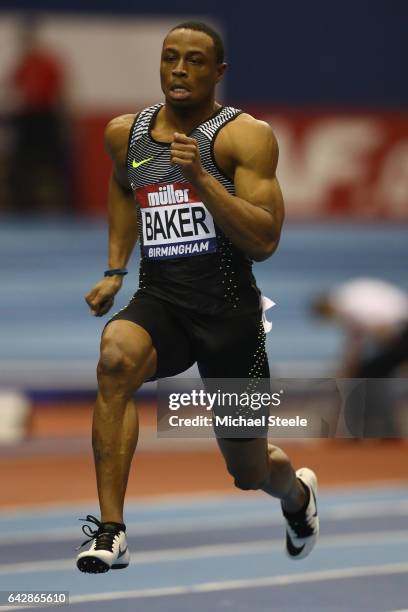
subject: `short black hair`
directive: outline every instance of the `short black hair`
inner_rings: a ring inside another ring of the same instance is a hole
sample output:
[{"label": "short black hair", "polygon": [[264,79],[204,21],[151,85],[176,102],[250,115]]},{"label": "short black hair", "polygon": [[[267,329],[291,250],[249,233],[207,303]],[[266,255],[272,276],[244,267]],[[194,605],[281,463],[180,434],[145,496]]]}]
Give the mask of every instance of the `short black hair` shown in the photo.
[{"label": "short black hair", "polygon": [[219,33],[210,26],[203,22],[193,21],[187,21],[179,24],[172,28],[170,31],[171,32],[178,29],[188,29],[205,33],[212,39],[214,46],[216,57],[217,64],[220,64],[224,62],[224,45],[221,37]]}]

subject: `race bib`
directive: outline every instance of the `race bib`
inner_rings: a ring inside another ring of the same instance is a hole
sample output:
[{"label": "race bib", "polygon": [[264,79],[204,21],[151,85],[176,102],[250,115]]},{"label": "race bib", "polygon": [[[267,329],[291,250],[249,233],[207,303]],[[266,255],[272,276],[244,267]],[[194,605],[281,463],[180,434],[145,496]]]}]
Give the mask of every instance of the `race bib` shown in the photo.
[{"label": "race bib", "polygon": [[136,198],[139,203],[142,217],[143,243],[142,251],[144,256],[150,259],[163,259],[192,256],[216,252],[216,235],[212,216],[192,188],[191,184],[184,182],[177,182],[168,184],[154,184],[136,189]]}]

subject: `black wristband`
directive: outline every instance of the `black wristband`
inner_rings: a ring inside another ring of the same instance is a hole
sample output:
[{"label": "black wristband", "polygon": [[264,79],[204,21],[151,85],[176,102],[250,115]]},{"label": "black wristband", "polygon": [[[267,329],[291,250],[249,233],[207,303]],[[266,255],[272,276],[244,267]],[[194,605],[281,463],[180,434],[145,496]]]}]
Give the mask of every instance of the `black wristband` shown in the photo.
[{"label": "black wristband", "polygon": [[126,268],[115,268],[113,269],[109,269],[104,272],[104,277],[108,277],[116,275],[124,276],[125,275],[129,272],[128,271]]}]

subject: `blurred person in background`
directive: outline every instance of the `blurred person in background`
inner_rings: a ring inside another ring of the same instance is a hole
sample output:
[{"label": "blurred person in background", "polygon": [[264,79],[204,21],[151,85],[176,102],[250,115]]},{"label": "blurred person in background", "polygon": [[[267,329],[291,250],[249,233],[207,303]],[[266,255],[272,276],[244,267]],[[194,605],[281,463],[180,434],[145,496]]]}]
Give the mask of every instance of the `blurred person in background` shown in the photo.
[{"label": "blurred person in background", "polygon": [[6,81],[6,94],[12,130],[12,136],[10,160],[10,195],[11,213],[21,216],[40,214],[60,214],[69,211],[72,195],[70,165],[69,142],[66,132],[66,122],[64,106],[66,74],[64,66],[54,52],[41,44],[38,21],[31,17],[27,17],[21,22],[18,34],[18,44],[19,50],[17,60]]},{"label": "blurred person in background", "polygon": [[[344,349],[337,374],[337,377],[359,379],[380,379],[376,381],[370,380],[366,388],[365,400],[366,408],[365,416],[366,424],[365,433],[371,437],[398,437],[399,433],[395,415],[394,404],[389,386],[383,379],[395,375],[408,359],[408,292],[380,279],[364,278],[357,278],[344,283],[316,299],[313,305],[314,313],[324,319],[334,321],[343,328],[345,335]],[[362,406],[355,406],[355,410],[363,410]]]}]

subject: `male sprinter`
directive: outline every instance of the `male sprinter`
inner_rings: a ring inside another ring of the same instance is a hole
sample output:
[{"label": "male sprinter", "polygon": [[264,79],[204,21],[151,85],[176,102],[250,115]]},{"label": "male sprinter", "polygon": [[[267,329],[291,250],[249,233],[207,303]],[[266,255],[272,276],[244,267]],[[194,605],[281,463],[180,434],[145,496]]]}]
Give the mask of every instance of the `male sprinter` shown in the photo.
[{"label": "male sprinter", "polygon": [[[87,517],[98,528],[82,527],[92,545],[78,556],[77,565],[82,572],[98,573],[125,567],[130,563],[122,514],[129,471],[138,436],[138,417],[132,398],[136,389],[146,380],[172,376],[197,363],[202,378],[269,378],[259,291],[251,271],[252,260],[263,261],[277,249],[283,220],[283,200],[275,173],[278,159],[278,147],[270,126],[232,107],[224,107],[215,101],[215,87],[225,73],[223,45],[219,35],[204,23],[186,22],[172,29],[163,42],[160,72],[165,102],[145,109],[136,115],[125,115],[112,120],[106,128],[106,148],[114,164],[109,190],[109,270],[85,298],[94,316],[107,314],[121,285],[127,262],[139,235],[141,246],[140,286],[128,305],[110,320],[103,331],[98,369],[98,392],[93,424],[93,444],[101,518]],[[295,472],[287,456],[264,438],[248,439],[221,439],[217,440],[236,486],[244,490],[260,489],[280,500],[286,521],[287,554],[294,559],[304,558],[314,546],[318,533],[316,501],[316,476],[307,467]]]}]

